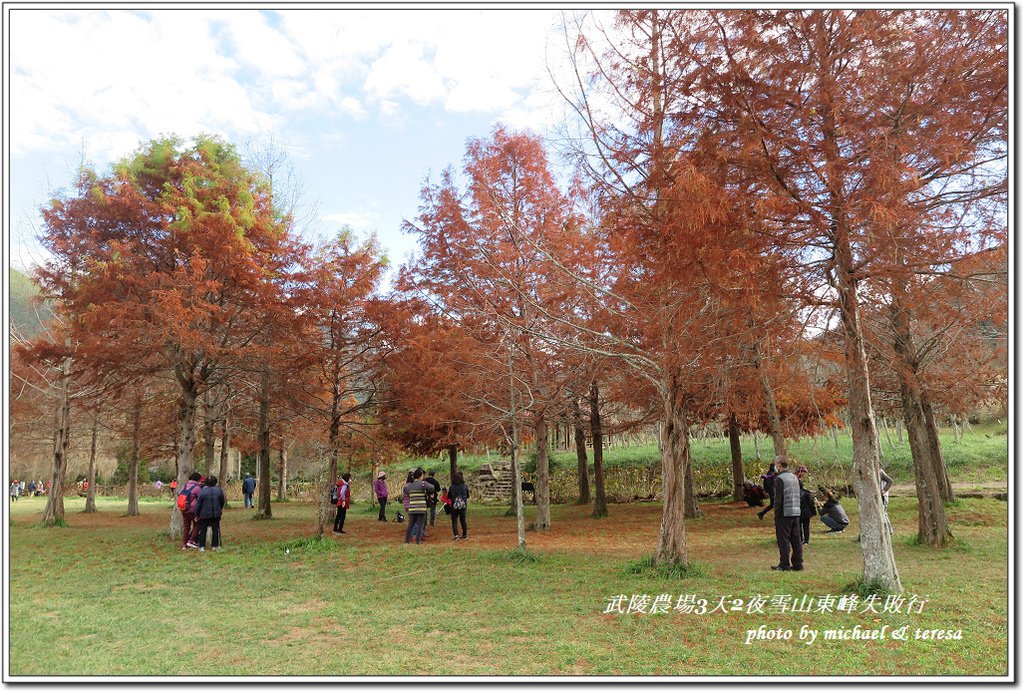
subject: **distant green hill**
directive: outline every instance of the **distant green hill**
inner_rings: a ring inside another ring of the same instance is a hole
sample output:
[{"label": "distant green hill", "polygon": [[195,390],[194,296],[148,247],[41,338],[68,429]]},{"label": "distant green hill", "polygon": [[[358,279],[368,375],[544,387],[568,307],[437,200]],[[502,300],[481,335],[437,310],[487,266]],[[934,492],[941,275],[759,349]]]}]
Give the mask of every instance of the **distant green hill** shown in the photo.
[{"label": "distant green hill", "polygon": [[46,304],[39,304],[36,300],[40,290],[31,277],[18,270],[10,268],[9,297],[9,309],[11,323],[27,337],[33,336],[42,330],[41,322],[45,323],[53,316]]}]

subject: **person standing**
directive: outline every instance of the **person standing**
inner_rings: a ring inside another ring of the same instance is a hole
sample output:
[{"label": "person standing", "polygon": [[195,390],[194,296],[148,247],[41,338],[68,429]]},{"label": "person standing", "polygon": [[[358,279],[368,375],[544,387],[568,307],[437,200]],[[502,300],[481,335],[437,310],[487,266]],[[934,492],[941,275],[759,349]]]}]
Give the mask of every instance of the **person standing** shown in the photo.
[{"label": "person standing", "polygon": [[809,545],[810,525],[811,518],[816,515],[817,510],[813,496],[810,491],[804,487],[804,480],[809,472],[806,466],[802,465],[797,468],[796,475],[798,480],[800,492],[800,519],[802,539],[803,545]]},{"label": "person standing", "polygon": [[337,508],[333,531],[335,534],[345,534],[344,525],[348,508],[350,505],[350,484],[351,474],[346,472],[337,483],[336,499],[335,503]]},{"label": "person standing", "polygon": [[[448,498],[451,503],[451,518],[454,540],[465,540],[467,536],[467,525],[466,518],[470,491],[464,479],[463,471],[459,470],[453,475],[452,484],[448,490]],[[461,537],[456,529],[461,524]]]},{"label": "person standing", "polygon": [[253,478],[251,473],[247,473],[242,483],[242,490],[244,498],[244,508],[253,508],[254,504],[253,497],[256,486],[256,480]]},{"label": "person standing", "polygon": [[379,506],[379,510],[378,521],[386,522],[386,507],[388,499],[388,489],[386,481],[386,472],[380,471],[373,485],[373,489]]},{"label": "person standing", "polygon": [[20,483],[16,480],[11,483],[10,489],[10,497],[13,502],[17,502],[19,498],[20,492]]},{"label": "person standing", "polygon": [[775,460],[777,474],[774,480],[774,489],[772,493],[775,509],[776,534],[780,557],[778,565],[772,566],[772,570],[799,571],[803,569],[803,550],[800,523],[800,492],[798,479],[788,468],[788,461],[784,456],[778,455]]},{"label": "person standing", "polygon": [[198,551],[205,551],[207,529],[212,529],[212,539],[211,544],[212,550],[219,550],[221,546],[220,535],[220,523],[226,499],[222,489],[217,486],[217,476],[210,475],[205,480],[204,486],[197,496],[195,514],[198,521]]},{"label": "person standing", "polygon": [[427,499],[429,511],[429,524],[431,527],[435,526],[436,508],[441,487],[440,483],[435,479],[435,470],[430,470],[424,482],[431,486],[431,490],[428,495]]},{"label": "person standing", "polygon": [[405,543],[409,543],[412,537],[415,536],[417,545],[421,543],[424,536],[425,525],[427,513],[427,497],[433,486],[423,481],[423,470],[418,468],[412,474],[413,478],[412,482],[407,484],[409,500],[408,508],[409,522],[406,530]]},{"label": "person standing", "polygon": [[179,507],[182,513],[183,528],[181,549],[193,549],[199,547],[196,541],[198,530],[198,522],[195,512],[195,504],[202,489],[201,476],[198,472],[193,472],[189,477],[179,496],[184,496],[184,501],[179,501]]}]

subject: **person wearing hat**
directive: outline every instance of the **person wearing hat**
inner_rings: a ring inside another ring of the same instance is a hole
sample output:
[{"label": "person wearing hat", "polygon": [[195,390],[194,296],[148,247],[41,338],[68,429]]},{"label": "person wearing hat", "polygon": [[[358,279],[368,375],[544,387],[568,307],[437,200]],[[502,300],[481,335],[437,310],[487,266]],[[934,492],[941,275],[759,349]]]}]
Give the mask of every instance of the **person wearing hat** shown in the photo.
[{"label": "person wearing hat", "polygon": [[374,482],[373,487],[379,506],[379,512],[378,521],[387,522],[386,515],[386,507],[388,499],[388,488],[386,482],[386,473],[383,471],[378,471],[377,478]]},{"label": "person wearing hat", "polygon": [[799,465],[795,474],[798,480],[800,495],[800,520],[802,539],[802,544],[809,545],[810,527],[810,522],[817,512],[817,508],[812,493],[804,487],[803,481],[809,473],[808,468],[804,465]]}]

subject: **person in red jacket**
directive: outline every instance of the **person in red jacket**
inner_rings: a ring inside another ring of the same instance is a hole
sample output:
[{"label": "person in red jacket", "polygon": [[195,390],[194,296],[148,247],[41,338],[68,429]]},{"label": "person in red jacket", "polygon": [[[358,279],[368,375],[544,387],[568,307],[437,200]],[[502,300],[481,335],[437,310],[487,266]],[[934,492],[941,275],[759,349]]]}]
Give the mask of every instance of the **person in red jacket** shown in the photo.
[{"label": "person in red jacket", "polygon": [[337,498],[336,503],[337,511],[334,525],[333,532],[337,534],[342,534],[346,533],[343,528],[345,521],[347,510],[350,505],[350,483],[351,473],[345,473],[337,484]]}]

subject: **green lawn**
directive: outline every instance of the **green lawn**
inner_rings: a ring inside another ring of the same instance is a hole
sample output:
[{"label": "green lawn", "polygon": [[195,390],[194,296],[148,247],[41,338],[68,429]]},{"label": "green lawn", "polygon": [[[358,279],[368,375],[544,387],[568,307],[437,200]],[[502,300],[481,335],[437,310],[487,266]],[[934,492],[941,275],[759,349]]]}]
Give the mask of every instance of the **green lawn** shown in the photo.
[{"label": "green lawn", "polygon": [[[345,537],[311,541],[313,508],[298,502],[274,504],[274,521],[254,521],[250,510],[230,508],[222,524],[226,548],[218,553],[183,552],[164,536],[170,501],[144,502],[141,517],[124,517],[125,500],[100,498],[98,515],[82,515],[83,499],[68,500],[68,528],[40,528],[41,499],[23,500],[13,506],[10,533],[10,673],[15,676],[48,675],[564,675],[1005,675],[1007,671],[1007,503],[965,498],[949,509],[957,547],[941,551],[910,545],[917,524],[914,498],[893,499],[891,511],[896,531],[896,554],[906,593],[928,597],[921,614],[821,613],[605,614],[606,605],[615,595],[693,594],[717,604],[719,597],[842,595],[862,570],[855,530],[826,535],[815,525],[804,573],[772,573],[768,568],[777,558],[770,519],[759,523],[753,511],[728,503],[704,503],[705,516],[688,524],[688,547],[698,572],[680,579],[641,567],[656,539],[661,510],[657,504],[613,505],[608,519],[592,520],[584,507],[555,506],[551,533],[528,533],[528,546],[538,561],[512,561],[515,527],[502,508],[470,507],[470,541],[453,544],[443,514],[431,538],[423,546],[401,544],[402,525],[380,524],[365,504],[352,507]],[[962,641],[763,641],[746,645],[747,630],[762,626],[795,630],[895,626],[962,630]],[[844,503],[856,527],[856,504]]]}]

